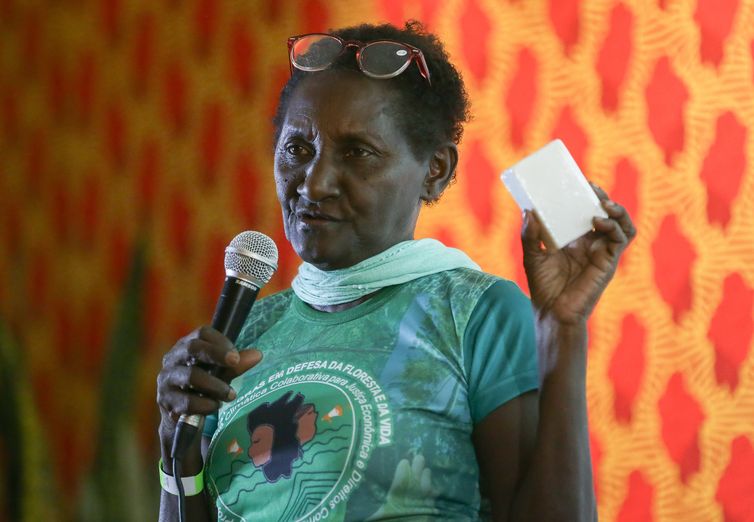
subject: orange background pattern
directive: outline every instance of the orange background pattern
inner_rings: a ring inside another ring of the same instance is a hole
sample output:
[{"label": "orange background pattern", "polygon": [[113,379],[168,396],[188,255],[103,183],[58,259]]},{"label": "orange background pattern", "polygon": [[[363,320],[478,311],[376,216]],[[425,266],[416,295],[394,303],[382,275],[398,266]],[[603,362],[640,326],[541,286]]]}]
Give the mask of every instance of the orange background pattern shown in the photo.
[{"label": "orange background pattern", "polygon": [[[525,284],[521,267],[518,210],[497,177],[500,171],[555,137],[563,138],[586,174],[630,209],[640,232],[590,323],[589,399],[595,480],[602,520],[754,521],[754,289],[754,0],[452,0],[246,1],[178,0],[0,0],[0,311],[2,360],[15,370],[0,383],[17,389],[17,440],[0,430],[0,461],[9,466],[22,439],[26,471],[21,485],[6,473],[0,479],[0,510],[17,519],[97,520],[107,510],[100,470],[117,467],[115,512],[120,520],[153,519],[157,499],[154,381],[163,354],[178,337],[210,318],[222,279],[222,249],[240,229],[257,229],[270,235],[282,249],[280,270],[265,292],[287,287],[298,262],[285,243],[271,176],[271,119],[278,93],[287,76],[286,36],[368,21],[420,19],[441,36],[466,79],[475,115],[465,134],[457,183],[420,220],[419,233],[464,249],[486,269]],[[129,286],[136,288],[137,349],[127,352],[135,372],[113,385],[120,359],[109,359]],[[110,382],[126,410],[113,437],[102,422],[102,390]],[[128,270],[140,258],[143,270]]]}]

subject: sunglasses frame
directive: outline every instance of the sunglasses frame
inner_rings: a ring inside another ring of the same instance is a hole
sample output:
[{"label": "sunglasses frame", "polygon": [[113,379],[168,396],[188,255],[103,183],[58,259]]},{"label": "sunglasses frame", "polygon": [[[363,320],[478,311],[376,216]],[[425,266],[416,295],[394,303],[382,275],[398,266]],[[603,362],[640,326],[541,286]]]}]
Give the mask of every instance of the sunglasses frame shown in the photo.
[{"label": "sunglasses frame", "polygon": [[[290,71],[292,76],[294,67],[305,72],[311,72],[325,70],[333,63],[350,47],[356,48],[356,62],[361,72],[370,77],[378,79],[387,79],[395,77],[401,74],[410,66],[412,62],[415,62],[422,77],[431,85],[429,70],[424,56],[421,50],[409,44],[392,40],[380,40],[365,42],[354,40],[347,41],[335,35],[324,33],[310,33],[299,35],[288,37],[288,54]],[[306,68],[295,64],[294,59],[292,55],[295,44],[302,39],[311,36],[323,36],[335,39],[340,42],[342,47],[340,51],[327,66],[320,68]],[[403,47],[410,52],[410,56],[404,65],[395,72],[388,75],[376,75],[365,70],[361,61],[362,51],[369,46],[378,43],[386,43],[397,44]]]}]

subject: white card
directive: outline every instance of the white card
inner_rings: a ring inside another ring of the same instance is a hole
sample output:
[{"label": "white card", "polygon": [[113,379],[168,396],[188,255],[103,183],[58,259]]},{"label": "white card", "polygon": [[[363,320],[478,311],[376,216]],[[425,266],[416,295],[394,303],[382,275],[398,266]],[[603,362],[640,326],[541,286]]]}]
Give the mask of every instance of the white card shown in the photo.
[{"label": "white card", "polygon": [[556,139],[503,172],[501,179],[521,209],[534,211],[546,229],[545,245],[559,249],[593,229],[593,217],[608,217],[599,200],[565,145],[560,139]]}]

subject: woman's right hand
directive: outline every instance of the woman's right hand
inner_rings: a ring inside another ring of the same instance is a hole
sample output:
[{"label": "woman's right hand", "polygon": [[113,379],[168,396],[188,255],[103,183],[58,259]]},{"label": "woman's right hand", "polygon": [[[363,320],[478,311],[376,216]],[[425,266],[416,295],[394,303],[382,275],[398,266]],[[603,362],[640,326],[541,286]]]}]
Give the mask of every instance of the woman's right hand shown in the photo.
[{"label": "woman's right hand", "polygon": [[227,337],[209,326],[202,326],[179,340],[163,358],[163,364],[157,379],[157,401],[161,415],[161,433],[172,432],[181,414],[198,414],[206,416],[218,410],[221,401],[230,401],[236,398],[236,393],[229,384],[232,379],[242,374],[257,364],[263,358],[260,351],[253,349],[238,351]]}]

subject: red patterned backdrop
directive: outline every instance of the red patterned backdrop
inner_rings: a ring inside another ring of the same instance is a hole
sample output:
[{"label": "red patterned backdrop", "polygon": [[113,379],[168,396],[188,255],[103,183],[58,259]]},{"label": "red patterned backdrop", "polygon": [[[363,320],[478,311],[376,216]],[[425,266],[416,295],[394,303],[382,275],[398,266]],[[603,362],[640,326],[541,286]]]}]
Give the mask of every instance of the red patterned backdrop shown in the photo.
[{"label": "red patterned backdrop", "polygon": [[364,21],[420,19],[441,36],[466,79],[475,114],[463,141],[458,182],[421,219],[419,232],[467,250],[487,270],[525,284],[521,268],[517,208],[498,180],[499,171],[556,136],[562,137],[585,172],[630,209],[640,232],[591,322],[588,390],[595,478],[602,520],[753,521],[754,515],[754,356],[751,352],[754,306],[754,0],[383,0],[305,1],[119,0],[0,0],[0,396],[3,402],[0,433],[0,511],[8,520],[152,520],[157,500],[154,383],[162,354],[178,336],[209,319],[222,279],[222,249],[240,229],[265,231],[282,247],[281,268],[267,291],[285,288],[298,263],[285,244],[271,178],[270,119],[287,72],[285,37]]}]

